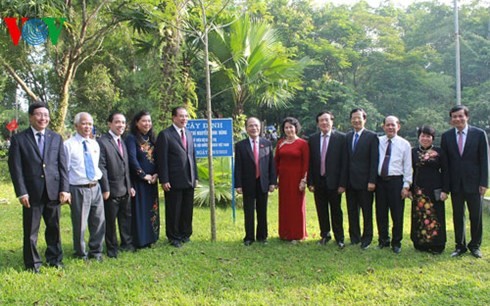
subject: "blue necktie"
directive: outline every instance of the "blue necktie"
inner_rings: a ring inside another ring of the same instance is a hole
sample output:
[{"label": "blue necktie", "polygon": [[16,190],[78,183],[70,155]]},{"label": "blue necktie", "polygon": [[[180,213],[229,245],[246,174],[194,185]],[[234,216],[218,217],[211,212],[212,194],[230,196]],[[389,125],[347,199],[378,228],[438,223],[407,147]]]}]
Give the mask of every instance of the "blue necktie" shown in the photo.
[{"label": "blue necktie", "polygon": [[90,153],[87,147],[86,140],[83,141],[84,157],[84,162],[86,173],[87,178],[91,181],[93,181],[95,177],[95,170],[92,158]]},{"label": "blue necktie", "polygon": [[41,156],[43,156],[44,148],[44,141],[43,134],[40,132],[36,133],[36,134],[38,137],[38,148],[40,152]]},{"label": "blue necktie", "polygon": [[355,151],[357,144],[357,143],[359,139],[359,134],[357,133],[355,133],[355,136],[353,146],[353,152]]}]

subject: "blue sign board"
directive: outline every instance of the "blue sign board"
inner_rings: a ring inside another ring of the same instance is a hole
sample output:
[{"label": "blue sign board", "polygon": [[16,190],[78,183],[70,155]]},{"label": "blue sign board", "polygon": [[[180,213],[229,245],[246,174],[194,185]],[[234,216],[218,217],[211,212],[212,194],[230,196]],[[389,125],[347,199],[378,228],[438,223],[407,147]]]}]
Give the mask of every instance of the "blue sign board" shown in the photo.
[{"label": "blue sign board", "polygon": [[[231,118],[227,118],[225,119],[212,119],[212,139],[213,157],[233,157],[233,127]],[[187,124],[187,128],[192,134],[197,158],[203,158],[208,156],[208,121],[205,119],[196,119],[192,120],[189,120]]]}]

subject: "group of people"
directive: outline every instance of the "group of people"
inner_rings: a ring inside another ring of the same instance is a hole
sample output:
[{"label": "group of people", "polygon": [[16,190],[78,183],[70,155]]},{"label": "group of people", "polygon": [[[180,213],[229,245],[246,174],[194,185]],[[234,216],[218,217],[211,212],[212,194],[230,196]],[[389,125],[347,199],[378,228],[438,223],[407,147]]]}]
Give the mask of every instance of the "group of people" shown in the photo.
[{"label": "group of people", "polygon": [[[482,257],[480,247],[482,239],[482,197],[488,188],[488,140],[484,131],[468,124],[469,112],[465,106],[455,106],[449,112],[452,128],[442,134],[441,147],[434,146],[435,130],[428,125],[418,129],[419,145],[414,148],[398,134],[401,122],[394,116],[387,116],[383,122],[384,137],[365,129],[368,114],[359,107],[350,112],[352,130],[345,134],[334,129],[334,115],[326,110],[316,116],[318,131],[306,141],[298,136],[301,130],[300,122],[292,117],[285,118],[280,128],[283,137],[278,141],[275,151],[271,142],[261,136],[261,121],[255,117],[248,118],[245,126],[248,137],[235,145],[235,185],[237,193],[243,195],[245,230],[244,244],[248,246],[255,242],[268,243],[267,210],[268,194],[279,188],[279,238],[296,243],[306,238],[305,195],[306,189],[313,193],[320,227],[320,245],[326,245],[333,237],[340,249],[345,247],[341,195],[346,192],[350,242],[366,250],[373,241],[373,199],[376,198],[375,214],[378,228],[378,248],[391,247],[394,253],[401,253],[405,199],[412,199],[411,238],[416,249],[436,253],[444,251],[446,240],[445,213],[444,202],[451,192],[456,247],[451,256],[459,256],[469,250],[477,258]],[[117,258],[119,252],[151,247],[159,238],[160,222],[158,182],[165,193],[165,231],[169,244],[177,248],[189,242],[192,234],[193,200],[198,177],[192,134],[187,130],[188,114],[184,106],[172,109],[172,125],[155,136],[150,114],[144,110],[136,114],[130,124],[130,133],[122,140],[126,127],[126,117],[116,110],[107,117],[108,131],[96,140],[93,135],[93,117],[83,111],[74,116],[75,134],[64,142],[60,135],[48,129],[51,114],[44,103],[33,103],[28,108],[30,127],[12,137],[8,163],[15,192],[23,208],[23,258],[26,269],[38,273],[43,262],[36,246],[42,217],[46,226],[45,237],[47,245],[45,255],[48,266],[63,267],[63,254],[60,235],[60,204],[66,203],[70,205],[75,257],[102,261],[104,240],[108,257]],[[471,239],[467,244],[465,233],[465,203],[468,208],[471,226]],[[89,228],[88,249],[85,243],[85,231]],[[389,230],[389,214],[392,222],[391,237]],[[257,216],[257,225],[255,229],[255,212]]]},{"label": "group of people", "polygon": [[[350,242],[364,250],[371,245],[373,238],[373,201],[375,197],[375,214],[378,232],[378,249],[391,247],[393,253],[400,254],[403,235],[403,227],[405,200],[411,199],[411,239],[416,249],[437,254],[443,252],[446,242],[445,201],[451,193],[455,239],[455,249],[450,256],[457,257],[469,250],[474,257],[481,258],[482,226],[482,198],[488,187],[488,140],[485,132],[468,124],[469,112],[467,107],[459,105],[452,108],[449,113],[452,128],[442,134],[440,148],[434,145],[436,131],[427,124],[418,129],[418,146],[412,148],[409,142],[397,134],[401,127],[398,117],[388,116],[383,119],[384,136],[378,137],[376,133],[365,128],[367,114],[362,108],[355,108],[350,113],[352,130],[345,134],[334,129],[334,115],[327,111],[320,112],[315,118],[319,132],[310,136],[307,141],[297,136],[301,129],[299,121],[292,117],[285,118],[280,128],[282,136],[274,152],[271,142],[260,136],[261,125],[258,118],[250,117],[246,122],[247,138],[237,143],[235,147],[235,186],[238,193],[243,195],[245,222],[244,244],[248,246],[255,242],[267,243],[267,194],[279,188],[279,239],[296,243],[307,238],[305,211],[305,197],[306,189],[313,193],[318,217],[321,237],[318,243],[324,245],[334,237],[339,248],[345,248],[345,239],[341,201],[342,193],[346,194]],[[471,240],[467,243],[465,232],[465,213],[468,206],[471,231]],[[255,211],[257,216],[257,226],[255,232]],[[391,233],[389,229],[390,215],[392,224]],[[360,218],[362,213],[362,230]]]},{"label": "group of people", "polygon": [[[158,186],[159,181],[165,194],[165,219],[166,235],[171,245],[178,247],[189,241],[192,234],[192,222],[194,189],[197,183],[197,169],[192,137],[186,128],[188,115],[184,106],[172,109],[172,124],[155,138],[150,113],[142,111],[135,115],[130,125],[130,132],[124,140],[122,136],[126,129],[126,117],[117,111],[110,114],[107,120],[108,132],[97,139],[93,137],[93,117],[84,111],[74,116],[75,134],[64,142],[60,135],[49,129],[50,115],[48,107],[42,103],[32,103],[28,110],[30,127],[12,137],[8,163],[15,192],[23,208],[23,258],[26,269],[38,274],[43,263],[37,248],[37,240],[42,217],[46,226],[45,237],[47,246],[45,254],[47,266],[63,267],[63,254],[60,235],[60,205],[67,202],[70,206],[73,236],[74,256],[85,260],[91,259],[102,261],[105,240],[107,256],[116,259],[120,251],[130,251],[150,247],[159,239],[160,221]],[[88,248],[85,242],[85,232],[89,229]],[[119,230],[119,242],[117,235],[117,226]]]}]

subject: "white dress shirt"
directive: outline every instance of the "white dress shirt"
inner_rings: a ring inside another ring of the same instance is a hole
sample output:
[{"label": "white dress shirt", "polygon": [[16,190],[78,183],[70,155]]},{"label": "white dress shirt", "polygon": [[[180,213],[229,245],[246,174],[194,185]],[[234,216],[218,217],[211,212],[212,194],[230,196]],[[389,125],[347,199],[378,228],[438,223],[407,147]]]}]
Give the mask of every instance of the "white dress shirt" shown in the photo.
[{"label": "white dress shirt", "polygon": [[[390,140],[392,141],[391,148],[391,154],[389,164],[388,176],[403,176],[403,187],[409,188],[412,182],[412,166],[411,147],[409,142],[403,138],[397,135]],[[388,138],[386,135],[379,137],[379,156],[378,175],[380,175],[388,143]]]},{"label": "white dress shirt", "polygon": [[[100,150],[99,144],[94,139],[84,138],[77,133],[76,134],[64,142],[65,151],[68,168],[69,181],[70,185],[85,185],[101,179],[102,173],[98,165],[99,164]],[[85,168],[84,155],[83,141],[87,141],[87,146],[88,150],[91,154],[95,172],[95,176],[94,181],[90,181],[87,177]]]}]

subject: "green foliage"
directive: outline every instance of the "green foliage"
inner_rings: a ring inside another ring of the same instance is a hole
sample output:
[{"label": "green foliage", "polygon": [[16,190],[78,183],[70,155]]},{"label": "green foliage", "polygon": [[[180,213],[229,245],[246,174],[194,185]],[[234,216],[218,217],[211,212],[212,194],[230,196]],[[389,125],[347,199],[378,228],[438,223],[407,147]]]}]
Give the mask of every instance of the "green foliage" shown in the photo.
[{"label": "green foliage", "polygon": [[251,20],[250,16],[246,15],[231,23],[228,29],[218,29],[209,35],[209,49],[215,69],[213,79],[225,80],[223,91],[230,90],[234,104],[233,117],[243,113],[246,105],[251,104],[277,108],[287,105],[287,101],[291,99],[295,91],[301,88],[300,79],[302,71],[308,64],[308,60],[294,61],[289,59],[279,39],[279,34],[268,22],[257,20]]},{"label": "green foliage", "polygon": [[[213,159],[214,181],[214,193],[216,206],[227,207],[231,205],[232,195],[232,171],[230,158],[226,157],[218,157]],[[196,206],[200,207],[203,206],[209,206],[210,200],[209,169],[207,159],[199,159],[198,168],[199,184],[195,191],[194,201]]]}]

